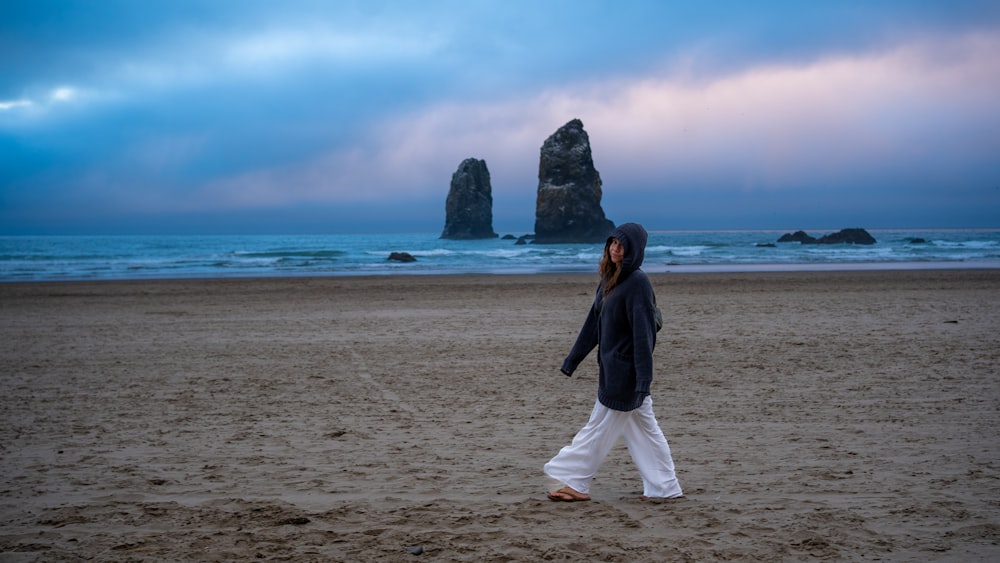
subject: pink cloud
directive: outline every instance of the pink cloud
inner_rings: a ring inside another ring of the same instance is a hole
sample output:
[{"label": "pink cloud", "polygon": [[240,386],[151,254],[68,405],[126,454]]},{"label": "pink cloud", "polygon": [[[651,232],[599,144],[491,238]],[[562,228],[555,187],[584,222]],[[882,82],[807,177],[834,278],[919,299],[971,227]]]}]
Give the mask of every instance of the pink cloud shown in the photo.
[{"label": "pink cloud", "polygon": [[990,122],[994,142],[1000,113],[995,102],[1000,96],[1000,37],[976,35],[954,39],[905,44],[888,51],[822,59],[798,66],[761,66],[707,80],[695,80],[681,70],[640,77],[617,76],[501,100],[441,103],[374,124],[356,145],[331,151],[312,160],[216,181],[206,186],[205,198],[250,206],[295,202],[377,201],[388,197],[443,198],[455,168],[467,156],[486,159],[493,178],[495,197],[533,198],[537,180],[538,150],[545,138],[567,121],[579,116],[590,134],[596,164],[607,186],[668,186],[687,180],[727,188],[774,190],[800,187],[820,179],[835,182],[897,166],[920,166],[914,159],[953,157],[958,162],[987,149],[968,145],[974,132]]}]

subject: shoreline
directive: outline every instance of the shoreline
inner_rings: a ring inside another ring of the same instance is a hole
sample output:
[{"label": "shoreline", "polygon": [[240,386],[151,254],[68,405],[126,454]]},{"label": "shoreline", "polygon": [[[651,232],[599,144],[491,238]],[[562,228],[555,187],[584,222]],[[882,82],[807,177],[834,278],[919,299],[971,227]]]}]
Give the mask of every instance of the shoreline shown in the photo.
[{"label": "shoreline", "polygon": [[[0,282],[0,298],[5,289],[36,286],[79,285],[129,285],[133,286],[150,285],[254,285],[343,284],[377,283],[381,286],[398,282],[406,286],[457,283],[489,284],[509,282],[513,284],[529,284],[536,282],[543,284],[566,281],[597,284],[598,278],[597,272],[570,272],[521,273],[426,273],[331,275],[247,276],[169,277],[144,278],[18,281]],[[1000,274],[1000,268],[940,268],[860,269],[825,269],[793,270],[775,269],[747,271],[743,270],[697,270],[645,271],[655,285],[671,280],[719,279],[723,281],[746,277],[768,279],[796,278],[821,280],[828,279],[878,278],[882,276],[906,278],[928,276],[933,277],[954,275],[959,277]]]},{"label": "shoreline", "polygon": [[0,284],[0,385],[0,487],[0,554],[28,561],[79,558],[110,560],[411,560],[407,545],[446,560],[636,560],[776,559],[991,560],[1000,557],[1000,381],[1000,339],[1000,269],[650,274],[666,323],[656,340],[653,408],[668,439],[686,497],[676,502],[640,502],[641,482],[623,444],[613,450],[596,477],[590,503],[554,503],[545,499],[541,466],[574,436],[593,404],[597,372],[592,354],[571,379],[557,373],[593,298],[597,273],[68,281]]},{"label": "shoreline", "polygon": [[[669,264],[644,266],[642,270],[651,275],[670,274],[728,274],[873,272],[919,271],[967,271],[1000,270],[1000,261],[984,262],[876,262],[805,264],[709,264],[689,265]],[[555,276],[596,275],[596,268],[593,272],[581,270],[551,271],[415,271],[411,272],[399,271],[375,273],[333,272],[326,274],[309,273],[301,274],[292,273],[263,275],[259,273],[222,275],[207,274],[182,276],[49,278],[28,280],[22,279],[0,279],[0,286],[8,284],[56,283],[183,281],[232,280],[375,278],[387,278],[475,276]]]}]

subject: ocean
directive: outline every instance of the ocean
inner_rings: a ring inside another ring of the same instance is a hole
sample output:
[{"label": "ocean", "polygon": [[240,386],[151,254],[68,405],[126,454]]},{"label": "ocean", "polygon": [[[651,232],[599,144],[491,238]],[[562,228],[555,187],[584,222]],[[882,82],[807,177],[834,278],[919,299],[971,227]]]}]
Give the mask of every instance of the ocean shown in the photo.
[{"label": "ocean", "polygon": [[[441,240],[438,233],[407,234],[162,236],[0,236],[0,282],[177,278],[335,276],[422,274],[524,274],[574,272],[594,272],[604,246],[600,244],[521,245],[504,238],[468,241]],[[643,269],[648,272],[790,271],[803,270],[976,268],[1000,268],[1000,229],[944,230],[867,230],[878,242],[873,245],[806,245],[775,242],[788,230],[718,231],[651,231]],[[407,252],[417,260],[406,263],[387,260],[391,252]],[[817,237],[837,230],[806,230]]]}]

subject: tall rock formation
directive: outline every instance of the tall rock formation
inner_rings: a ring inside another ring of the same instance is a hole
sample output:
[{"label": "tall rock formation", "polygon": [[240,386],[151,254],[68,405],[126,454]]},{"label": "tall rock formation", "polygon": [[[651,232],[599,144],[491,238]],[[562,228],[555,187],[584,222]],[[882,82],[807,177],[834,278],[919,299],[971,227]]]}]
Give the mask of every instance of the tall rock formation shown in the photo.
[{"label": "tall rock formation", "polygon": [[498,236],[492,229],[492,200],[490,175],[485,161],[469,157],[461,163],[452,177],[450,189],[446,201],[446,220],[444,229],[440,238],[465,240],[474,239],[494,238]]},{"label": "tall rock formation", "polygon": [[607,219],[600,204],[602,197],[602,183],[599,173],[594,167],[588,135],[579,119],[573,119],[560,128],[544,142],[540,150],[539,179],[537,194],[534,243],[582,243],[604,242],[616,225]]}]

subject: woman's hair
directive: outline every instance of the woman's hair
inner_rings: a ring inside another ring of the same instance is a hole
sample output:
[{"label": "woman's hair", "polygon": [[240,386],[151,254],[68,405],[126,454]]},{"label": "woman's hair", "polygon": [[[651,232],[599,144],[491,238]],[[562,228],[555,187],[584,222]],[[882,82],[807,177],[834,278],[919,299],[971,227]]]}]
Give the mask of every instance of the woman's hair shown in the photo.
[{"label": "woman's hair", "polygon": [[603,292],[605,296],[617,285],[619,276],[622,268],[611,259],[610,251],[611,241],[614,239],[609,239],[605,246],[603,254],[599,264],[599,271],[601,279],[604,283]]}]

